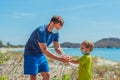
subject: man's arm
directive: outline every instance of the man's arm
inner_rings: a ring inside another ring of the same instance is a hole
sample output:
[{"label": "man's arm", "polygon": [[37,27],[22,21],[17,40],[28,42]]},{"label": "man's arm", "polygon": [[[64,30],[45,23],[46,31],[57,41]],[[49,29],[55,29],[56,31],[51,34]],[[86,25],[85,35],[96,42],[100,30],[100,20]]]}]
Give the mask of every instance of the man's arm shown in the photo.
[{"label": "man's arm", "polygon": [[45,55],[53,59],[54,59],[64,62],[68,62],[68,59],[62,58],[63,57],[58,57],[53,54],[51,54],[53,53],[49,51],[46,45],[46,43],[38,43],[40,48]]},{"label": "man's arm", "polygon": [[58,54],[65,58],[69,59],[70,61],[71,57],[64,54],[63,54],[62,50],[60,46],[60,43],[56,41],[54,41],[54,46],[55,50],[57,53]]},{"label": "man's arm", "polygon": [[55,50],[59,55],[63,55],[59,42],[55,41],[54,42],[54,46]]}]

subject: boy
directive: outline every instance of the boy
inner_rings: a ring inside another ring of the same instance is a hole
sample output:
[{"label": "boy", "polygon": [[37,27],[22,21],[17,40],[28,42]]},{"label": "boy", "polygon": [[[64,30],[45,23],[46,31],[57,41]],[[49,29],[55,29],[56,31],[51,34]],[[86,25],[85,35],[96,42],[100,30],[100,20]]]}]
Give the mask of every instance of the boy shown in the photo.
[{"label": "boy", "polygon": [[83,55],[80,59],[76,60],[71,59],[71,61],[70,62],[75,64],[79,64],[78,71],[78,80],[92,80],[91,70],[92,62],[92,61],[90,53],[93,49],[94,48],[94,44],[90,41],[86,40],[83,42],[82,41],[81,48],[81,52]]}]

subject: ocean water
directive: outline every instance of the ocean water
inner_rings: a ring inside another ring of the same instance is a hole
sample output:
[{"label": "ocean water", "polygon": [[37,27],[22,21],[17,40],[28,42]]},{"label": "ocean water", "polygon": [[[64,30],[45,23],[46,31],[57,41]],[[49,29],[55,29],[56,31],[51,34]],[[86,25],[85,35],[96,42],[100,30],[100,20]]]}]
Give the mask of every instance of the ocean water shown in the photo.
[{"label": "ocean water", "polygon": [[[120,48],[94,48],[94,49],[91,53],[92,56],[95,56],[104,58],[116,61],[119,61],[120,63]],[[79,48],[64,48],[63,51],[65,54],[72,56],[82,56],[82,55]],[[54,49],[51,49],[52,52],[55,52]]]},{"label": "ocean water", "polygon": [[[116,61],[120,62],[120,48],[94,48],[94,49],[91,53],[92,56],[95,56],[104,58]],[[82,55],[79,48],[64,48],[62,49],[63,51],[66,55],[75,56],[82,56]],[[54,48],[51,48],[49,49],[50,51],[55,53]],[[17,52],[23,52],[23,48],[22,50],[17,50]]]}]

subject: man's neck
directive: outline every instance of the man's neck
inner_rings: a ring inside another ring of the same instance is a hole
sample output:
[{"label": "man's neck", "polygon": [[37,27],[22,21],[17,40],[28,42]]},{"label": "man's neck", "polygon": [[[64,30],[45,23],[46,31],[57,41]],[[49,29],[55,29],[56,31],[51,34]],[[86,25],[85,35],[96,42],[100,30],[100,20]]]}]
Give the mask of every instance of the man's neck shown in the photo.
[{"label": "man's neck", "polygon": [[50,24],[48,24],[47,29],[48,32],[51,33],[51,29]]}]

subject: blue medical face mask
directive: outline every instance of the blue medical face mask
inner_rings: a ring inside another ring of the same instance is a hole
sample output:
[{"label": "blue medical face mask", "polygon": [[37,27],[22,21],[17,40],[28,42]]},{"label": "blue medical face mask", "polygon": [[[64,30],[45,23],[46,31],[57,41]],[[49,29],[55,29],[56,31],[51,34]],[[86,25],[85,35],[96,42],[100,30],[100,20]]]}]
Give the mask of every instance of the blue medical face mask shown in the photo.
[{"label": "blue medical face mask", "polygon": [[51,33],[58,33],[60,31],[54,27],[53,27],[51,31],[53,32]]},{"label": "blue medical face mask", "polygon": [[81,52],[84,56],[86,53],[86,51],[81,51]]}]

